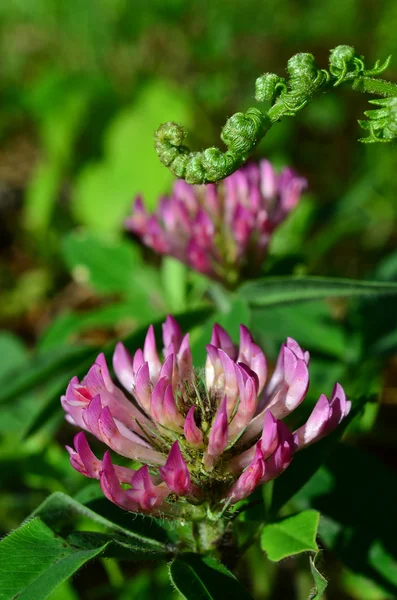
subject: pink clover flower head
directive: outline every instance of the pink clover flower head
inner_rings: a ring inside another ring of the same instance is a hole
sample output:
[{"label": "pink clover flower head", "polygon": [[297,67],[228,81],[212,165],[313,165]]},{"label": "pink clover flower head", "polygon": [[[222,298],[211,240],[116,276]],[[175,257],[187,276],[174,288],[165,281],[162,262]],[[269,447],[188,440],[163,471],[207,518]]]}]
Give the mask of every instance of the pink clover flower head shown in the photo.
[{"label": "pink clover flower head", "polygon": [[267,253],[272,233],[295,207],[307,185],[307,181],[288,167],[278,175],[269,161],[263,159],[258,165],[250,164],[241,168],[217,185],[212,184],[196,186],[181,180],[176,181],[170,196],[161,198],[157,211],[151,215],[146,212],[142,199],[138,197],[134,203],[131,216],[125,221],[126,228],[140,238],[141,242],[160,254],[171,255],[196,270],[233,288],[242,277],[256,275]]},{"label": "pink clover flower head", "polygon": [[[184,335],[175,319],[169,315],[163,325],[162,353],[158,348],[153,327],[149,327],[143,347],[131,355],[121,342],[117,344],[113,356],[113,368],[121,387],[113,381],[103,354],[99,356],[82,381],[72,378],[61,401],[68,421],[92,435],[109,448],[100,460],[92,450],[84,432],[76,433],[73,447],[67,447],[72,467],[87,477],[99,480],[104,496],[126,511],[175,517],[200,504],[207,505],[213,511],[246,498],[260,485],[278,477],[291,463],[294,453],[333,431],[348,414],[351,406],[340,384],[335,384],[330,400],[323,393],[305,423],[293,432],[282,420],[299,406],[305,398],[309,383],[309,354],[290,338],[282,345],[273,374],[268,379],[266,358],[246,327],[240,326],[240,341],[237,346],[221,325],[214,325],[207,353],[205,368],[196,370],[193,365],[188,335]],[[139,470],[114,464],[110,451],[141,464]]]}]

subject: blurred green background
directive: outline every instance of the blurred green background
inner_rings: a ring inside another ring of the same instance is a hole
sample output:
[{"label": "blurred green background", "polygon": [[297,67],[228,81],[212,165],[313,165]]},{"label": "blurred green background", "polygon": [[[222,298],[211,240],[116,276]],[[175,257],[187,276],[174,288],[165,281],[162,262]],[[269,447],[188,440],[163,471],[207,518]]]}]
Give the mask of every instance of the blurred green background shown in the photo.
[{"label": "blurred green background", "polygon": [[[70,469],[63,446],[74,433],[51,402],[61,392],[80,359],[68,359],[70,348],[99,346],[135,331],[169,312],[179,313],[202,302],[207,283],[170,259],[159,261],[123,235],[122,224],[137,193],[153,208],[159,195],[169,192],[173,176],[159,163],[153,147],[153,132],[165,120],[175,120],[187,126],[190,146],[197,149],[218,143],[220,131],[227,117],[254,104],[254,79],[263,72],[284,73],[288,58],[299,51],[313,52],[320,67],[327,67],[329,50],[340,44],[352,44],[369,64],[394,54],[387,77],[397,81],[397,3],[393,0],[133,0],[14,0],[0,4],[0,354],[0,373],[7,388],[24,376],[33,348],[38,353],[37,364],[49,366],[37,389],[3,404],[0,425],[0,481],[0,529],[3,534],[13,528],[52,490],[74,493],[83,485],[81,476]],[[275,125],[257,149],[256,158],[265,156],[279,166],[289,164],[309,179],[309,194],[276,236],[267,269],[271,273],[303,273],[397,281],[397,207],[396,148],[387,144],[365,145],[357,141],[363,134],[357,122],[368,107],[368,98],[342,88],[337,93],[320,98],[302,112]],[[345,308],[345,303],[303,305],[248,315],[238,300],[216,318],[229,324],[249,320],[273,360],[279,343],[289,334],[314,352],[311,396],[341,377],[351,390],[380,392],[380,404],[369,407],[352,439],[394,468],[397,446],[397,312],[394,305]],[[171,598],[176,596],[168,586],[165,566],[153,571],[153,565],[135,566],[106,561],[86,568],[73,583],[58,591],[55,600],[110,598]],[[381,600],[393,597],[393,575],[387,576],[390,586],[372,583],[352,563],[341,567],[340,556],[329,554],[329,600]],[[311,582],[299,575],[293,592],[279,591],[283,577],[291,577],[292,565],[283,565],[278,575],[259,553],[250,556],[256,598],[306,598]],[[55,373],[47,357],[58,357],[62,368]],[[208,333],[208,324],[196,333],[197,346]],[[362,382],[355,386],[360,366]]]}]

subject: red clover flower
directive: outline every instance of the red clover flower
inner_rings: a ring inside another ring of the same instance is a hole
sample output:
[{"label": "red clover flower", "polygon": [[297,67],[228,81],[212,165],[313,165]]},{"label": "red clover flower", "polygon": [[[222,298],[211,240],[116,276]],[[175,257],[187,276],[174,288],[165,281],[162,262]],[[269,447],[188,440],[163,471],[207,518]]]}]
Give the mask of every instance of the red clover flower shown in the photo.
[{"label": "red clover flower", "polygon": [[251,164],[240,169],[228,177],[220,185],[209,184],[205,186],[191,185],[182,180],[175,181],[171,197],[162,197],[156,214],[148,215],[140,196],[135,201],[132,214],[126,221],[126,227],[141,239],[144,244],[161,254],[170,255],[185,263],[197,271],[233,287],[240,279],[257,273],[266,255],[272,233],[299,201],[307,182],[290,168],[285,168],[278,176],[269,161],[261,160],[259,165]]},{"label": "red clover flower", "polygon": [[68,421],[92,434],[117,454],[143,464],[138,470],[115,465],[108,450],[101,461],[93,453],[83,431],[74,437],[74,448],[68,447],[72,466],[85,476],[99,480],[103,492],[107,498],[125,510],[156,515],[180,516],[202,504],[212,515],[249,496],[256,487],[279,476],[291,463],[295,452],[332,432],[351,409],[341,385],[335,385],[330,399],[321,395],[306,423],[292,433],[283,421],[305,398],[309,383],[309,354],[290,338],[282,345],[274,372],[267,383],[267,365],[265,356],[245,326],[240,326],[240,345],[235,346],[227,332],[220,325],[214,325],[203,372],[193,367],[188,334],[184,336],[174,317],[168,316],[163,326],[163,359],[158,355],[153,326],[149,327],[143,349],[138,349],[132,357],[121,342],[117,344],[113,357],[113,370],[126,392],[113,383],[103,353],[99,357],[81,382],[74,376],[61,400]]}]

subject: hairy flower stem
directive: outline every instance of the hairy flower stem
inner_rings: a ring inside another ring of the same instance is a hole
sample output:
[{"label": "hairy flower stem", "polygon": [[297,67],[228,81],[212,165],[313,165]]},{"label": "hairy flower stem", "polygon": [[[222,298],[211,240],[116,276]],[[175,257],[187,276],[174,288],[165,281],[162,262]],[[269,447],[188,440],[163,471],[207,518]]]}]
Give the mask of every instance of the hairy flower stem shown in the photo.
[{"label": "hairy flower stem", "polygon": [[[273,124],[285,116],[294,116],[318,95],[332,91],[342,83],[351,83],[354,90],[391,98],[397,98],[397,84],[375,78],[387,68],[391,57],[386,60],[381,66],[378,60],[372,69],[366,69],[363,58],[356,53],[353,47],[342,45],[331,51],[329,62],[329,70],[317,68],[313,54],[301,53],[291,57],[287,64],[288,80],[273,73],[266,73],[257,78],[255,99],[259,102],[268,101],[272,106],[266,111],[251,106],[245,113],[239,112],[228,118],[220,137],[227,149],[224,153],[216,147],[207,148],[201,152],[192,152],[184,143],[186,132],[180,125],[170,122],[161,125],[155,134],[155,147],[161,162],[170,169],[173,174],[192,184],[199,184],[219,181],[236,171],[246,160]],[[379,120],[379,114],[366,114],[369,121],[359,121],[362,127],[370,131],[369,137],[359,141],[370,142],[388,142],[397,139],[395,128],[397,109],[392,104]]]},{"label": "hairy flower stem", "polygon": [[353,89],[360,92],[373,94],[380,95],[386,97],[397,97],[397,84],[393,82],[386,81],[381,79],[375,79],[371,77],[361,77],[354,80]]}]

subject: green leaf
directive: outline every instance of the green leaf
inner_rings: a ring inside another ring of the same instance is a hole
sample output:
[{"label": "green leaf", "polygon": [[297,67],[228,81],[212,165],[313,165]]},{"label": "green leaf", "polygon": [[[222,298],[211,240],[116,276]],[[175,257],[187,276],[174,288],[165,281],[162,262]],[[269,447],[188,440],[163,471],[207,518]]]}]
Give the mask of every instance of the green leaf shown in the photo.
[{"label": "green leaf", "polygon": [[88,347],[75,347],[73,348],[60,348],[55,351],[39,354],[33,357],[24,369],[20,369],[7,373],[7,377],[0,379],[0,404],[10,401],[23,394],[46,382],[53,376],[67,372],[71,372],[78,366],[80,367],[86,358],[94,356],[96,351]]},{"label": "green leaf", "polygon": [[62,246],[63,256],[67,266],[77,281],[89,285],[99,292],[106,294],[123,293],[136,293],[136,271],[143,268],[142,261],[139,250],[132,240],[104,238],[86,231],[74,231],[64,238]]},{"label": "green leaf", "polygon": [[375,281],[361,281],[349,279],[330,278],[309,276],[307,277],[271,277],[245,283],[240,288],[238,292],[241,297],[247,300],[250,305],[258,307],[273,306],[289,303],[338,297],[354,297],[361,298],[397,295],[397,283],[386,283]]},{"label": "green leaf", "polygon": [[230,600],[252,600],[250,595],[229,570],[224,565],[213,558],[190,553],[186,553],[179,558],[172,561],[169,566],[169,573],[171,581],[176,590],[187,600],[222,600],[227,597]]},{"label": "green leaf", "polygon": [[17,369],[21,369],[26,362],[27,361],[28,353],[22,341],[16,336],[6,331],[0,331],[0,354],[1,358],[0,367],[0,379],[10,371]]},{"label": "green leaf", "polygon": [[[40,505],[34,512],[32,516],[38,516],[49,526],[56,531],[62,531],[63,527],[70,527],[70,523],[78,517],[85,517],[97,525],[134,540],[140,547],[142,551],[160,554],[166,554],[166,545],[139,530],[139,518],[131,514],[114,507],[106,500],[112,512],[122,519],[121,525],[105,516],[102,515],[67,495],[60,492],[55,492]],[[150,532],[150,518],[147,521],[147,527]],[[135,532],[135,521],[137,521],[137,527]],[[155,533],[157,528],[153,527]]]},{"label": "green leaf", "polygon": [[317,204],[313,198],[303,197],[295,208],[281,224],[276,229],[271,237],[270,248],[270,256],[283,256],[301,252],[305,245],[306,240],[308,236],[308,230],[313,220],[314,214],[317,208]]},{"label": "green leaf", "polygon": [[167,305],[171,308],[172,312],[185,310],[186,306],[186,290],[187,268],[183,263],[171,257],[164,257],[162,264],[161,273],[164,292],[166,297]]},{"label": "green leaf", "polygon": [[111,123],[105,135],[104,157],[102,161],[90,164],[84,168],[77,178],[73,203],[74,212],[78,220],[93,230],[104,232],[122,232],[123,220],[129,212],[132,198],[144,192],[145,203],[152,209],[160,195],[167,192],[173,181],[171,173],[160,164],[153,146],[153,134],[158,124],[172,118],[178,121],[190,121],[190,109],[188,99],[181,96],[180,89],[177,94],[170,86],[160,81],[148,83],[141,91],[134,105],[120,112]]},{"label": "green leaf", "polygon": [[72,575],[83,565],[103,552],[107,544],[88,550],[82,550],[72,546],[59,537],[39,519],[31,520],[2,540],[0,544],[0,600],[12,600],[17,594],[18,600],[45,600],[58,586]]},{"label": "green leaf", "polygon": [[51,219],[61,184],[73,155],[74,143],[88,106],[90,93],[84,82],[77,83],[75,80],[71,86],[70,77],[60,77],[46,74],[40,83],[35,89],[40,93],[34,98],[30,98],[39,126],[39,133],[45,150],[46,158],[38,163],[25,193],[24,217],[25,223],[28,229],[45,235]]},{"label": "green leaf", "polygon": [[380,574],[397,588],[397,558],[392,556],[392,555],[381,541],[377,540],[372,546],[369,552],[369,564],[377,570],[379,570]]},{"label": "green leaf", "polygon": [[332,356],[343,357],[346,353],[346,337],[340,323],[332,318],[330,308],[326,302],[308,302],[299,304],[276,306],[275,307],[253,308],[251,321],[253,334],[263,339],[263,346],[272,350],[274,354],[278,353],[280,345],[288,336],[298,340],[302,346],[309,348],[311,352],[318,351]]},{"label": "green leaf", "polygon": [[315,588],[309,596],[309,600],[320,600],[322,597],[325,590],[328,584],[327,580],[318,570],[316,566],[317,558],[318,554],[314,557],[309,557],[311,571],[315,584]]},{"label": "green leaf", "polygon": [[286,557],[308,551],[318,552],[318,548],[316,538],[320,515],[317,511],[312,510],[308,510],[265,526],[262,532],[261,539],[261,548],[266,551],[269,559],[273,561],[279,561]]},{"label": "green leaf", "polygon": [[154,310],[149,303],[137,298],[136,301],[128,301],[103,306],[97,309],[85,311],[81,313],[73,312],[67,312],[63,313],[52,321],[51,325],[46,329],[41,338],[39,344],[40,350],[47,350],[58,347],[63,344],[67,345],[74,342],[84,333],[99,329],[111,332],[121,330],[132,331],[136,329],[138,325],[149,324],[158,311]]},{"label": "green leaf", "polygon": [[78,531],[68,536],[67,540],[71,545],[86,549],[93,549],[102,546],[106,546],[103,555],[106,558],[113,558],[121,560],[130,560],[134,561],[143,560],[166,559],[170,557],[171,553],[165,548],[161,550],[152,548],[150,545],[144,544],[141,541],[133,543],[130,538],[123,535],[101,533],[95,532]]},{"label": "green leaf", "polygon": [[[301,509],[310,507],[321,512],[322,517],[319,528],[319,536],[324,546],[332,551],[352,571],[373,580],[393,596],[397,598],[397,541],[392,521],[397,503],[397,477],[395,472],[375,456],[362,449],[339,443],[321,468],[293,498],[294,505]],[[381,498],[381,510],[377,509],[378,505]]]}]

